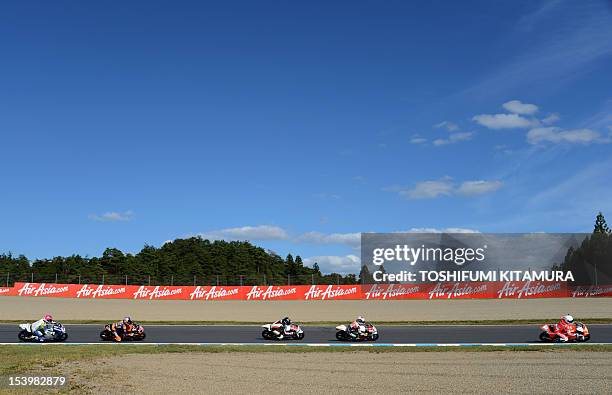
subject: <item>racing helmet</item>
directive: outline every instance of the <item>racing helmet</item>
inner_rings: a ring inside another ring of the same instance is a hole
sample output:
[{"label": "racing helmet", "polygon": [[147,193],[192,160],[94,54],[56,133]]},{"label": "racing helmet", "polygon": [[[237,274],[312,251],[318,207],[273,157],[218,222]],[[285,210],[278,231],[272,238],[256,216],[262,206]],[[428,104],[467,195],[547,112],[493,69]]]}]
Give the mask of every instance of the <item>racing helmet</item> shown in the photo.
[{"label": "racing helmet", "polygon": [[53,318],[50,314],[46,314],[44,317],[44,321],[49,323],[53,322]]},{"label": "racing helmet", "polygon": [[356,321],[357,323],[362,325],[365,324],[365,320],[363,316],[358,316],[360,317],[357,317]]},{"label": "racing helmet", "polygon": [[132,324],[132,320],[131,317],[127,316],[123,318],[123,323],[126,324]]},{"label": "racing helmet", "polygon": [[571,324],[575,321],[574,320],[573,316],[569,315],[564,315],[562,318],[563,321],[569,324]]},{"label": "racing helmet", "polygon": [[283,325],[290,325],[291,323],[291,319],[290,321],[289,317],[284,317],[281,321]]}]

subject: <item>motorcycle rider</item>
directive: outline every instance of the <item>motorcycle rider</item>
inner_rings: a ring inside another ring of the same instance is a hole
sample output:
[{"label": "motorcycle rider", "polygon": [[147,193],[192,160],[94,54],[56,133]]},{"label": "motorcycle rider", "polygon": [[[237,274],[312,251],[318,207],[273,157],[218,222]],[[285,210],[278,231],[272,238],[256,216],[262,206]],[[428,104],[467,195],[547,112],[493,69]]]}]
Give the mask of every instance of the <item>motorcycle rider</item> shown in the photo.
[{"label": "motorcycle rider", "polygon": [[350,336],[354,338],[357,337],[360,327],[365,326],[365,320],[363,316],[358,316],[355,321],[352,322],[349,326],[348,331]]},{"label": "motorcycle rider", "polygon": [[122,320],[112,324],[111,329],[116,341],[121,342],[122,338],[120,334],[124,334],[126,336],[133,336],[134,325],[131,317],[127,316]]},{"label": "motorcycle rider", "polygon": [[273,323],[273,326],[278,327],[279,330],[280,328],[280,333],[279,338],[281,339],[283,338],[285,334],[287,334],[291,332],[291,321],[289,317],[284,317],[284,318]]},{"label": "motorcycle rider", "polygon": [[563,342],[568,342],[568,335],[573,335],[575,331],[574,318],[570,315],[565,315],[561,317],[561,319],[555,326],[555,334],[559,336],[560,340]]},{"label": "motorcycle rider", "polygon": [[53,318],[50,314],[46,314],[43,318],[31,324],[31,329],[32,333],[36,336],[39,342],[44,342],[44,332],[47,327],[53,324]]}]

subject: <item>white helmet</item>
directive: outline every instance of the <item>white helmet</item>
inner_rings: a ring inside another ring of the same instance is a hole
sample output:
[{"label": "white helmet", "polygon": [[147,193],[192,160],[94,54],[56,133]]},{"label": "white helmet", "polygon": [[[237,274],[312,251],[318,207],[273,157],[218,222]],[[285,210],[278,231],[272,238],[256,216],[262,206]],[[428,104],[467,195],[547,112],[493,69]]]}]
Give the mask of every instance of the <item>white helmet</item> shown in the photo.
[{"label": "white helmet", "polygon": [[360,317],[357,317],[356,321],[358,322],[356,323],[363,324],[365,323],[365,318],[364,320],[363,316],[358,316]]},{"label": "white helmet", "polygon": [[570,315],[566,315],[562,317],[562,320],[569,324],[572,324],[574,320],[574,318]]}]

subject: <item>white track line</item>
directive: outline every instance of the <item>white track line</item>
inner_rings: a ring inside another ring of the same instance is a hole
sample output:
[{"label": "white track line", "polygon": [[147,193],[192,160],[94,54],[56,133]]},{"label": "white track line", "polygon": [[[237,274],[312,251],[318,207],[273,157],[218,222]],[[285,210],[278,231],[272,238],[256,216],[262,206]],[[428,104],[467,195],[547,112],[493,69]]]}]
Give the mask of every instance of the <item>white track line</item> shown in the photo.
[{"label": "white track line", "polygon": [[[126,346],[134,345],[135,346],[167,346],[171,345],[184,346],[268,346],[291,347],[472,347],[476,346],[497,347],[543,346],[556,347],[570,346],[591,345],[610,345],[611,343],[592,343],[582,344],[572,343],[566,344],[534,343],[494,343],[446,344],[420,344],[416,343],[370,344],[366,343],[348,344],[298,343],[291,344],[275,343],[135,343],[121,343]],[[39,346],[43,345],[47,346],[55,345],[74,346],[107,345],[115,343],[101,343],[45,343],[41,344],[35,343],[0,343],[0,345]]]}]

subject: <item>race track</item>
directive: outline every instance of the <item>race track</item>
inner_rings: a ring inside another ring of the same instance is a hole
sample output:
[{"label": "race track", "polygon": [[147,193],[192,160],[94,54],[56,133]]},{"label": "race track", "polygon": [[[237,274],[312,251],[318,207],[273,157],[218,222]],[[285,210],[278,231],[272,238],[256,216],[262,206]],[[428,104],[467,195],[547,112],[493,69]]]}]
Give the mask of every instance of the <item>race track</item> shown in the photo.
[{"label": "race track", "polygon": [[[411,344],[432,343],[538,343],[539,325],[492,325],[474,326],[460,325],[452,326],[433,325],[429,326],[378,326],[380,337],[378,343]],[[257,326],[226,326],[144,325],[147,333],[146,343],[271,343],[261,338],[261,328]],[[103,343],[98,337],[103,325],[77,324],[66,324],[69,335],[68,343]],[[304,326],[305,338],[300,342],[323,344],[337,344],[334,327]],[[591,343],[612,343],[612,324],[594,324],[589,326],[591,333]],[[0,343],[17,343],[18,324],[0,324]],[[291,341],[292,344],[300,341]]]}]

